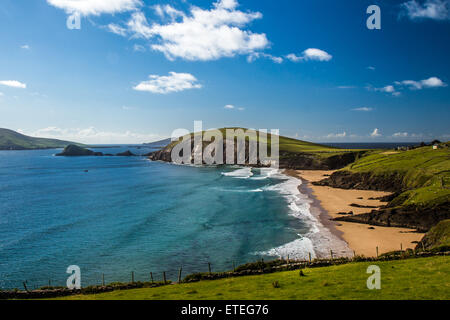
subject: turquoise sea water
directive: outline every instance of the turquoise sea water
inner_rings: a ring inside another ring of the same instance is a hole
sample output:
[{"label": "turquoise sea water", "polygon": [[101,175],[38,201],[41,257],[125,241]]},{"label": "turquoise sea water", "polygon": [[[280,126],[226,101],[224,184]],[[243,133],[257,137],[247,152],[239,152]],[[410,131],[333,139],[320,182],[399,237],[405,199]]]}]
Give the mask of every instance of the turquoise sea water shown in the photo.
[{"label": "turquoise sea water", "polygon": [[[161,279],[164,270],[169,278],[176,280],[179,267],[183,267],[183,274],[207,271],[210,261],[213,271],[230,270],[234,261],[236,265],[263,258],[267,259],[286,254],[305,256],[309,251],[319,255],[323,242],[336,240],[325,233],[309,213],[308,197],[297,192],[298,181],[269,170],[245,169],[234,167],[205,168],[174,165],[149,161],[144,157],[81,157],[69,158],[52,156],[60,150],[39,150],[35,151],[0,151],[0,288],[22,288],[23,280],[32,288],[48,285],[49,279],[52,285],[65,285],[67,277],[66,269],[70,264],[81,267],[82,285],[99,284],[104,273],[106,282],[131,281],[131,272],[135,271],[135,280],[148,280],[151,271],[156,279]],[[130,147],[112,149],[95,150],[114,154]],[[146,149],[130,149],[136,153],[150,152]]]}]

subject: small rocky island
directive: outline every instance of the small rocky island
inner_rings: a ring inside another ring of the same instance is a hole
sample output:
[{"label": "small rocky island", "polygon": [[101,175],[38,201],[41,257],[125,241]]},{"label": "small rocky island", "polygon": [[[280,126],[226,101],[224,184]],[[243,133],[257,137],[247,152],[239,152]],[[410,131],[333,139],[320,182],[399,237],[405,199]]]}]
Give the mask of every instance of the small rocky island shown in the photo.
[{"label": "small rocky island", "polygon": [[[95,152],[86,148],[71,144],[64,148],[63,152],[55,155],[58,156],[64,156],[68,157],[81,156],[115,156],[111,154],[104,154],[101,152]],[[128,150],[128,151],[121,153],[116,154],[116,156],[128,156],[126,157],[137,156],[134,154]]]}]

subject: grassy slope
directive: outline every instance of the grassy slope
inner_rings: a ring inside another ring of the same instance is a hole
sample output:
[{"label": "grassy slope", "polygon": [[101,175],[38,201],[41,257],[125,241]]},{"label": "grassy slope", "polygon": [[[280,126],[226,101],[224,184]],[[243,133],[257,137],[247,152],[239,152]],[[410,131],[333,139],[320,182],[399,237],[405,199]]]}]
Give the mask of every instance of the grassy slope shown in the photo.
[{"label": "grassy slope", "polygon": [[[208,299],[219,300],[273,300],[277,299],[286,300],[319,299],[450,299],[450,257],[446,256],[383,262],[368,262],[304,270],[305,277],[300,277],[298,271],[285,272],[212,281],[203,281],[189,284],[171,285],[159,288],[139,289],[124,291],[118,291],[95,295],[83,295],[61,298],[62,299],[101,299],[172,300],[204,300]],[[381,269],[381,290],[367,290],[366,281],[369,276],[366,272],[368,265],[377,264]],[[272,282],[279,281],[280,288],[274,288]]]},{"label": "grassy slope", "polygon": [[372,176],[382,176],[391,177],[395,175],[402,176],[404,188],[409,190],[400,195],[395,201],[397,205],[407,205],[432,206],[448,202],[450,198],[450,149],[446,148],[435,150],[430,147],[423,147],[414,150],[401,152],[394,154],[390,154],[383,151],[372,151],[368,154],[342,170],[360,173],[365,173],[369,172]]},{"label": "grassy slope", "polygon": [[[440,222],[429,231],[422,240],[426,249],[431,250],[435,250],[439,251],[448,250],[447,248],[450,248],[450,220],[444,220]],[[418,247],[421,248],[421,246],[419,243]],[[444,250],[439,250],[441,248]]]},{"label": "grassy slope", "polygon": [[70,144],[74,144],[82,146],[81,144],[65,141],[53,139],[40,138],[36,138],[23,135],[19,133],[8,129],[4,129],[0,128],[0,150],[8,150],[12,148],[16,150],[25,149],[38,149],[55,148],[59,148],[64,147]]},{"label": "grassy slope", "polygon": [[[349,150],[336,148],[295,139],[282,136],[279,136],[279,145],[280,153],[286,152],[293,153],[305,153],[314,154],[321,157],[327,157],[345,153],[348,152],[354,152],[359,150]],[[226,134],[225,133],[227,129],[232,129],[236,130],[240,129],[247,130],[242,128],[221,128],[219,130],[225,138]],[[268,143],[270,151],[271,134],[268,134],[266,142]],[[174,142],[169,145],[171,148],[179,142]],[[257,139],[259,142],[259,132]],[[193,135],[191,132],[191,138]],[[205,131],[202,132],[205,133]]]}]

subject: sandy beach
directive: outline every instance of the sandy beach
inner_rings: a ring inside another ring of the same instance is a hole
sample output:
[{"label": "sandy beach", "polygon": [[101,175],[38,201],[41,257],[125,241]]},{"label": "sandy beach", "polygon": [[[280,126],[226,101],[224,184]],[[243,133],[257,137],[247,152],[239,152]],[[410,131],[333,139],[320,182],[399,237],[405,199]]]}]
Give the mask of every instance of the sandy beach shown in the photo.
[{"label": "sandy beach", "polygon": [[369,200],[369,198],[377,198],[390,194],[386,192],[355,190],[349,190],[339,189],[322,186],[314,186],[311,182],[323,180],[327,175],[331,175],[334,171],[298,170],[289,170],[288,174],[298,177],[305,183],[303,187],[310,189],[312,194],[319,202],[320,206],[324,212],[321,216],[322,223],[329,228],[348,243],[349,247],[358,255],[371,256],[376,256],[376,248],[378,247],[379,254],[391,251],[410,248],[414,248],[416,245],[415,241],[420,241],[424,234],[415,232],[416,230],[401,228],[396,228],[373,226],[362,224],[346,222],[334,222],[329,220],[338,217],[342,217],[339,213],[353,211],[354,215],[370,212],[374,208],[361,208],[350,206],[350,204],[356,204],[364,206],[378,207],[387,204],[378,200]]}]

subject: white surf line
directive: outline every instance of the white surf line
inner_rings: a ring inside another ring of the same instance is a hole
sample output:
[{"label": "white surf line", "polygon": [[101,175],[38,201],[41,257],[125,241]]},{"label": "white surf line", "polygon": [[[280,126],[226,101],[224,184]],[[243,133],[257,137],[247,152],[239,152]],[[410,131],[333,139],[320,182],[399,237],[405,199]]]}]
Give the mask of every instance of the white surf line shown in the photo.
[{"label": "white surf line", "polygon": [[306,195],[301,193],[298,187],[302,184],[302,180],[288,175],[283,171],[272,175],[274,178],[278,176],[288,181],[266,188],[266,190],[277,191],[286,197],[289,204],[290,214],[308,225],[311,231],[304,235],[299,234],[299,238],[291,242],[264,252],[257,253],[285,258],[289,255],[290,258],[300,260],[308,260],[311,253],[311,258],[321,258],[330,257],[332,249],[333,257],[349,257],[353,254],[346,242],[335,235],[320,222],[320,212],[314,214],[311,209],[313,200]]}]

